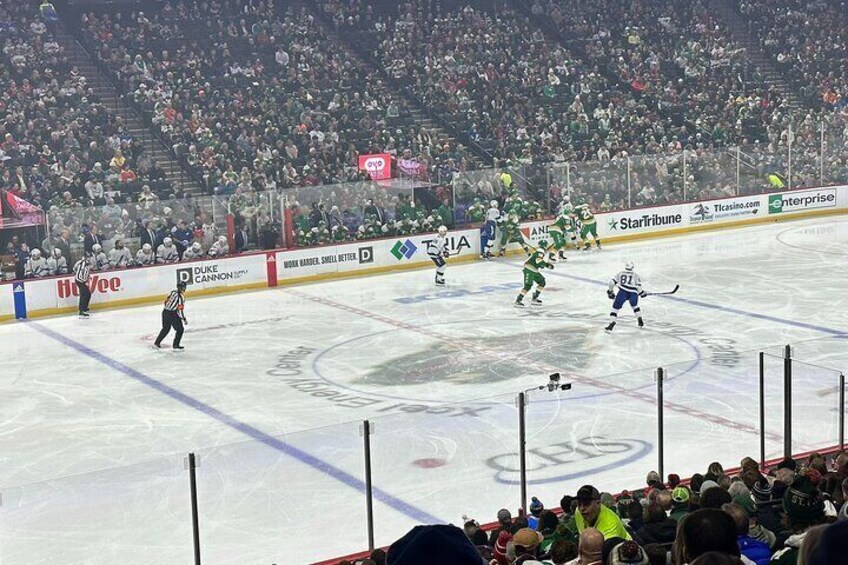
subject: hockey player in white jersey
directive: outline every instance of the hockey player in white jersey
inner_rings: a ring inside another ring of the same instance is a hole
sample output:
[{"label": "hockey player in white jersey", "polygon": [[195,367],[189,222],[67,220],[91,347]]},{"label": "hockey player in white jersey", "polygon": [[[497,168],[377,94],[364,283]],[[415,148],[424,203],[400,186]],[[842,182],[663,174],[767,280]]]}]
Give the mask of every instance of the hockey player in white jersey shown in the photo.
[{"label": "hockey player in white jersey", "polygon": [[157,249],[156,256],[156,263],[160,264],[177,262],[179,259],[177,248],[173,244],[171,237],[166,237]]},{"label": "hockey player in white jersey", "polygon": [[106,254],[102,250],[102,245],[95,243],[92,247],[92,261],[91,263],[93,270],[98,271],[108,270],[110,267],[109,261]]},{"label": "hockey player in white jersey", "polygon": [[109,252],[108,257],[109,264],[113,268],[125,268],[131,266],[133,262],[132,255],[128,248],[125,247],[122,240],[116,239],[114,248]]},{"label": "hockey player in white jersey", "polygon": [[199,259],[203,258],[204,254],[202,247],[200,242],[195,242],[186,249],[183,255],[182,260],[187,261]]},{"label": "hockey player in white jersey", "polygon": [[436,266],[435,284],[439,286],[444,286],[445,284],[446,259],[449,255],[447,237],[447,228],[444,226],[440,226],[436,237],[428,242],[427,249],[427,253]]},{"label": "hockey player in white jersey", "polygon": [[50,274],[48,268],[47,261],[43,258],[40,249],[35,248],[31,251],[29,259],[25,262],[24,274],[25,278],[41,278]]},{"label": "hockey player in white jersey", "polygon": [[229,252],[229,248],[226,236],[222,235],[213,243],[208,252],[209,257],[217,257],[226,256]]},{"label": "hockey player in white jersey", "polygon": [[55,246],[50,256],[47,260],[48,275],[60,275],[69,273],[69,267],[66,259],[62,254],[62,250]]},{"label": "hockey player in white jersey", "polygon": [[486,217],[483,225],[481,228],[481,258],[492,259],[491,249],[495,241],[497,224],[501,219],[501,214],[496,200],[491,200],[489,209],[486,212]]},{"label": "hockey player in white jersey", "polygon": [[148,243],[144,243],[141,248],[136,254],[135,261],[137,266],[147,266],[152,265],[156,263],[156,257],[153,251],[152,246]]},{"label": "hockey player in white jersey", "polygon": [[[644,327],[644,323],[638,303],[639,298],[648,295],[642,288],[641,277],[634,270],[634,264],[628,261],[625,266],[625,270],[620,272],[610,281],[607,293],[609,298],[614,300],[610,316],[610,322],[605,328],[606,332],[611,333],[617,322],[618,313],[625,302],[629,302],[637,319],[638,325],[640,328]],[[618,288],[617,294],[613,291]]]}]

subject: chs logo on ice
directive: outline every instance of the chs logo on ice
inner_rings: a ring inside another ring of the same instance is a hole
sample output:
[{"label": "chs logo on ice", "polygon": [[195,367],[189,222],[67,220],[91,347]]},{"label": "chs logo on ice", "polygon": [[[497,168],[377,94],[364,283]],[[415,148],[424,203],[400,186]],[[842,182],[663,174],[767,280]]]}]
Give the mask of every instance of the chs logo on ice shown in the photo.
[{"label": "chs logo on ice", "polygon": [[[120,277],[115,276],[111,277],[104,277],[96,274],[91,277],[89,283],[89,287],[93,294],[118,292],[122,290],[122,283]],[[68,298],[72,296],[79,297],[79,290],[74,280],[70,278],[66,279],[61,279],[57,280],[57,289],[59,298]]]}]

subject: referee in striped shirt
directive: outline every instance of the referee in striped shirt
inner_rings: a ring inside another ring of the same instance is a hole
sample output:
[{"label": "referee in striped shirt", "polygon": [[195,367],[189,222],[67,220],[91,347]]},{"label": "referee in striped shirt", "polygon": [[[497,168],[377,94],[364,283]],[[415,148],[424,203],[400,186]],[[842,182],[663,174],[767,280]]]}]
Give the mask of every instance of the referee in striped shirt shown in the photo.
[{"label": "referee in striped shirt", "polygon": [[186,287],[186,283],[181,281],[177,283],[177,289],[172,291],[165,301],[162,313],[162,328],[154,343],[155,347],[161,348],[161,342],[167,335],[172,327],[175,331],[175,335],[173,345],[173,350],[182,350],[185,348],[179,344],[184,331],[184,324],[188,324],[184,314],[184,309],[185,299],[184,294]]},{"label": "referee in striped shirt", "polygon": [[91,292],[89,287],[90,273],[90,262],[94,256],[89,252],[85,252],[83,257],[77,261],[73,268],[76,285],[79,291],[79,316],[82,318],[89,318],[89,305],[91,297]]}]

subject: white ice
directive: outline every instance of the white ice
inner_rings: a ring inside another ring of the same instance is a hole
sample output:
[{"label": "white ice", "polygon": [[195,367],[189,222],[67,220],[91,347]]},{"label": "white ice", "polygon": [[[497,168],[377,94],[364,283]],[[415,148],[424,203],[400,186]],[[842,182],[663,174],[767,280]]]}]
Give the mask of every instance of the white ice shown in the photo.
[{"label": "white ice", "polygon": [[[66,317],[0,326],[0,407],[0,563],[186,563],[192,558],[189,483],[183,460],[188,451],[199,455],[198,492],[204,564],[300,564],[362,550],[366,545],[362,419],[371,420],[376,542],[385,545],[422,520],[460,523],[463,513],[490,522],[499,508],[519,505],[517,392],[545,383],[555,370],[574,388],[563,393],[533,392],[526,410],[530,493],[551,506],[586,482],[613,492],[642,485],[646,472],[658,466],[655,368],[665,369],[665,473],[701,473],[713,459],[733,467],[745,455],[758,456],[757,352],[775,354],[766,357],[767,457],[783,453],[781,345],[795,345],[795,381],[793,451],[802,452],[836,443],[837,375],[846,366],[845,261],[848,254],[848,218],[771,225],[613,246],[600,252],[576,253],[548,273],[542,308],[513,308],[521,273],[519,258],[449,266],[447,288],[434,288],[432,271],[424,270],[188,301],[185,352],[153,351],[149,345],[159,326],[159,306],[96,312],[89,321]],[[626,307],[614,335],[603,333],[610,306],[603,284],[628,260],[633,260],[649,291],[682,286],[675,297],[649,297],[641,302],[648,327],[640,331]]]}]

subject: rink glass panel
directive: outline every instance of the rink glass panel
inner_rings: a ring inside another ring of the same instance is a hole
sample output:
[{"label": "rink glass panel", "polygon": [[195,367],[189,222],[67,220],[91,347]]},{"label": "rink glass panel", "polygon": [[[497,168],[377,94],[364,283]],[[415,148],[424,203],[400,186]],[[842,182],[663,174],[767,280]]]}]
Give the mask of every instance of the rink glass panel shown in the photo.
[{"label": "rink glass panel", "polygon": [[[665,474],[674,473],[687,478],[695,473],[706,473],[709,464],[717,460],[726,468],[737,467],[744,456],[759,459],[760,447],[758,351],[742,351],[736,356],[714,356],[686,362],[664,365],[663,395],[665,448]],[[766,435],[766,457],[777,454],[781,448],[780,437]]]},{"label": "rink glass panel", "polygon": [[[532,497],[536,497],[548,508],[558,507],[563,494],[574,495],[583,484],[592,484],[602,491],[618,492],[640,486],[647,471],[657,467],[657,418],[654,370],[650,368],[602,376],[561,373],[561,383],[571,383],[571,390],[542,390],[529,392],[526,414],[528,505]],[[509,476],[517,485],[518,473],[514,471]]]},{"label": "rink glass panel", "polygon": [[0,510],[0,553],[3,563],[190,563],[192,559],[192,532],[189,478],[184,455],[173,455],[129,466],[71,476],[17,487],[3,488]]},{"label": "rink glass panel", "polygon": [[[514,470],[518,468],[518,413],[515,393],[477,399],[472,399],[453,404],[421,405],[408,404],[404,406],[405,413],[373,418],[372,453],[374,485],[415,508],[432,516],[437,522],[461,524],[464,514],[482,523],[492,521],[500,508],[516,509],[519,505],[520,493]],[[387,544],[399,537],[418,522],[408,514],[400,514],[395,506],[375,502],[374,513],[377,544]]]},{"label": "rink glass panel", "polygon": [[[359,422],[347,423],[274,437],[262,437],[255,440],[198,450],[197,486],[201,521],[201,543],[204,559],[211,563],[304,563],[343,554],[361,551],[367,545],[365,492],[360,483],[364,481],[363,442],[358,430]],[[338,524],[327,535],[324,545],[315,535],[327,528],[328,520]]]}]

